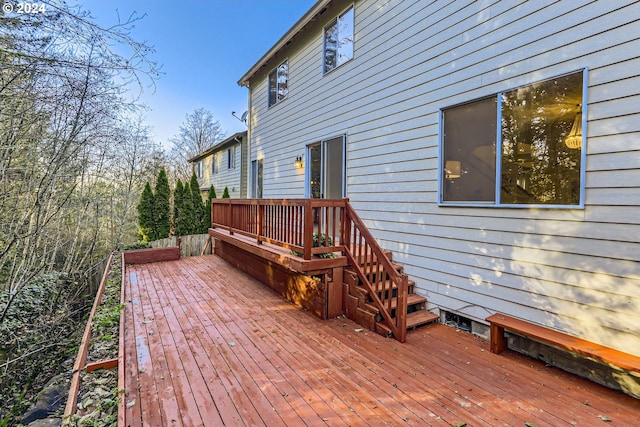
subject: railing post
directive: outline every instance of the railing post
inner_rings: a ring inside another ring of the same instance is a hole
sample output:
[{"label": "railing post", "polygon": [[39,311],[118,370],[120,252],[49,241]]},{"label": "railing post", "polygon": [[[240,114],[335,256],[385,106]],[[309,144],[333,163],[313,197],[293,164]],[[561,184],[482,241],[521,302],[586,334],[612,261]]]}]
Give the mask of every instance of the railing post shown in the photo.
[{"label": "railing post", "polygon": [[262,240],[264,225],[264,206],[260,201],[258,198],[257,203],[257,227],[256,234],[257,244],[262,244]]},{"label": "railing post", "polygon": [[313,243],[313,210],[312,206],[311,199],[306,199],[304,203],[304,218],[303,241],[303,258],[306,260],[310,260],[311,258]]},{"label": "railing post", "polygon": [[210,219],[210,227],[213,228],[213,224],[215,223],[214,218],[214,211],[215,203],[212,202],[211,204]]},{"label": "railing post", "polygon": [[397,292],[397,301],[396,312],[398,341],[402,342],[406,342],[407,328],[407,304],[408,282],[408,277],[405,273],[399,276],[399,280]]},{"label": "railing post", "polygon": [[340,234],[341,245],[343,245],[346,249],[351,250],[351,217],[349,213],[349,209],[350,207],[348,198],[344,198],[343,201],[344,203],[341,209],[342,209],[341,227]]},{"label": "railing post", "polygon": [[232,202],[231,204],[231,199],[228,199],[227,204],[227,223],[229,227],[229,234],[232,235],[234,234],[233,229],[233,218],[234,216],[232,211],[233,207]]}]

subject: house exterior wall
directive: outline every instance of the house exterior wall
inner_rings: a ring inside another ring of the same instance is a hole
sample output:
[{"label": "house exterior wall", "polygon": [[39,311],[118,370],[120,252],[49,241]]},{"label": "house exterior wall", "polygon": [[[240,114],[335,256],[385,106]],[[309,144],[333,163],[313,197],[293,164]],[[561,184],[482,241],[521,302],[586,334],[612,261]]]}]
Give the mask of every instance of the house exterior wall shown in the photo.
[{"label": "house exterior wall", "polygon": [[[198,161],[203,161],[202,176],[197,178],[200,184],[200,188],[203,193],[208,191],[211,185],[213,185],[218,198],[222,196],[225,187],[227,187],[231,198],[246,198],[247,194],[247,139],[239,137],[240,141],[233,144],[224,143],[221,148],[212,150],[197,161],[193,161],[194,171],[197,171],[197,165]],[[227,151],[230,148],[234,150],[235,164],[232,168],[228,168]],[[215,158],[216,164],[216,173],[213,173],[213,164]]]},{"label": "house exterior wall", "polygon": [[[562,2],[542,1],[478,1],[363,0],[354,2],[335,1],[270,62],[263,73],[257,73],[250,79],[251,159],[264,158],[264,198],[304,197],[305,172],[294,167],[295,156],[304,155],[307,144],[346,134],[346,195],[383,246],[391,251],[433,306],[480,321],[494,312],[502,312],[640,356],[640,49],[640,3],[629,1]],[[584,208],[568,209],[438,206],[440,109],[587,67],[587,94],[586,167]],[[326,75],[322,74],[322,28],[353,3],[355,10],[354,58]],[[287,98],[270,108],[267,104],[267,73],[288,58],[289,74]]]}]

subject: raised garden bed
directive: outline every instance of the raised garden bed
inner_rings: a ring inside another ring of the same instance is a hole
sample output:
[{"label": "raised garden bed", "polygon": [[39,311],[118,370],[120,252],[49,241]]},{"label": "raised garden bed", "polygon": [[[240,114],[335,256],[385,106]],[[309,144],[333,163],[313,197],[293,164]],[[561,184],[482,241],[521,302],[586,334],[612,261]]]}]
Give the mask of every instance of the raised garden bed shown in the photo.
[{"label": "raised garden bed", "polygon": [[118,388],[118,365],[120,318],[122,310],[121,297],[122,267],[119,262],[112,262],[120,259],[112,254],[106,267],[93,309],[89,317],[74,369],[74,374],[62,425],[71,426],[117,426],[118,416],[118,408],[121,398],[121,392]]}]

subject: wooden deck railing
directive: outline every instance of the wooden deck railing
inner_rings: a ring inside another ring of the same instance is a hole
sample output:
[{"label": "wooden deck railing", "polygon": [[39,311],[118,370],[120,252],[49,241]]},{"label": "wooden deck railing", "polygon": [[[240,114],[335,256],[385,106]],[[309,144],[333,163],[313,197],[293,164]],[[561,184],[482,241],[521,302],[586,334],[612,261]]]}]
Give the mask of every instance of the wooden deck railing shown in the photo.
[{"label": "wooden deck railing", "polygon": [[[366,289],[387,325],[397,340],[401,342],[406,342],[408,276],[398,272],[388,257],[351,205],[347,202],[345,206],[345,217],[342,242],[346,249],[345,253],[358,275],[362,284]],[[392,318],[391,313],[394,307],[396,311],[396,316]]]},{"label": "wooden deck railing", "polygon": [[[226,229],[232,234],[237,233],[254,238],[259,245],[265,242],[279,246],[301,254],[305,260],[310,260],[313,255],[343,251],[343,246],[339,244],[341,221],[346,200],[308,199],[212,199],[212,227]],[[314,235],[319,243],[314,247]]]},{"label": "wooden deck railing", "polygon": [[[267,243],[289,249],[308,261],[315,255],[340,252],[348,258],[385,322],[397,339],[403,343],[406,339],[406,321],[408,277],[397,271],[383,250],[352,207],[347,199],[212,199],[212,228],[219,228],[255,239],[258,244]],[[391,317],[393,308],[396,312],[396,317]]]}]

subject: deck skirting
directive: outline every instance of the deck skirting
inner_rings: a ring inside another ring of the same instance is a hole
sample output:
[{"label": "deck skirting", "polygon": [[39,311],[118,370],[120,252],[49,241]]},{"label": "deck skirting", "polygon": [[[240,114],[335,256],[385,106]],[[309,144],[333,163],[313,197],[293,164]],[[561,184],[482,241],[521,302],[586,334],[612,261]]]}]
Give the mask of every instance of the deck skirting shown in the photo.
[{"label": "deck skirting", "polygon": [[[275,291],[287,300],[317,316],[323,320],[341,313],[342,299],[341,301],[342,283],[340,274],[323,274],[316,276],[307,275],[287,268],[275,262],[258,256],[223,240],[217,240],[215,247],[215,253],[233,266],[255,278]],[[337,307],[330,306],[330,302]],[[332,280],[335,275],[337,280]]]}]

